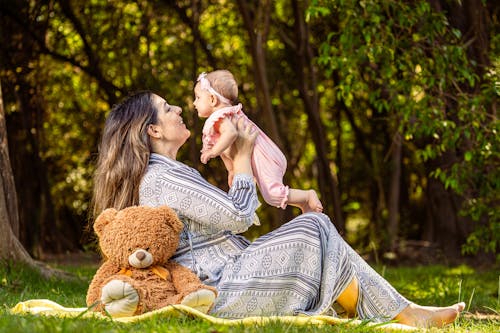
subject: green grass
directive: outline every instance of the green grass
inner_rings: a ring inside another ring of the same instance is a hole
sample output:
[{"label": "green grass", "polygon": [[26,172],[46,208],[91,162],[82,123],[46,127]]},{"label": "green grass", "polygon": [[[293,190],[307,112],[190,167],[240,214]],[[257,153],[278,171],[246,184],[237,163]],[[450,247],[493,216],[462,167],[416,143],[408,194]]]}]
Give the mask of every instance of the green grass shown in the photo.
[{"label": "green grass", "polygon": [[[21,301],[39,298],[49,299],[67,307],[84,307],[87,287],[96,267],[91,265],[67,266],[59,267],[78,276],[76,281],[46,280],[28,268],[1,263],[0,271],[0,332],[150,332],[207,332],[211,333],[238,332],[356,332],[376,331],[365,327],[328,326],[322,327],[311,326],[299,327],[276,323],[262,327],[233,327],[214,325],[203,321],[185,318],[175,319],[156,317],[138,323],[130,324],[119,323],[108,320],[46,317],[29,315],[11,315],[8,310]],[[407,298],[420,304],[431,305],[445,305],[459,301],[466,301],[468,313],[464,315],[453,325],[441,330],[433,329],[432,332],[498,332],[500,327],[500,302],[499,295],[500,281],[499,270],[478,271],[468,266],[449,267],[437,266],[390,268],[381,266],[376,269],[384,276]]]}]

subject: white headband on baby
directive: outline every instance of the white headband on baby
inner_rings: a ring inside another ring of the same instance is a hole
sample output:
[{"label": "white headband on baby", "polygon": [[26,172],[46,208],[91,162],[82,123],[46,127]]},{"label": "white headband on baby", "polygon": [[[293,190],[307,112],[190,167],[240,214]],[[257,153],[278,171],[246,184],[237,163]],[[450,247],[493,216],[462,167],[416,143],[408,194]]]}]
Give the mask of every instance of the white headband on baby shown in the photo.
[{"label": "white headband on baby", "polygon": [[200,88],[208,91],[212,94],[216,96],[220,101],[221,102],[227,104],[232,105],[231,101],[219,93],[212,87],[210,83],[206,77],[208,73],[203,72],[198,77],[196,81],[200,83]]}]

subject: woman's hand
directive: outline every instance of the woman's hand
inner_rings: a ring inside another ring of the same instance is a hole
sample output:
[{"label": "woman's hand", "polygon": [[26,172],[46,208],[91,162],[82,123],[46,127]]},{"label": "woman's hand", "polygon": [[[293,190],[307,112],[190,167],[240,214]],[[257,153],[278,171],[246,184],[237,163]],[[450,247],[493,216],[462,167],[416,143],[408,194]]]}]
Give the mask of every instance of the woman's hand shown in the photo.
[{"label": "woman's hand", "polygon": [[238,136],[227,152],[226,156],[233,160],[234,174],[238,174],[241,173],[253,175],[251,164],[251,158],[254,146],[258,133],[250,123],[246,124],[243,118],[233,121],[238,132]]}]

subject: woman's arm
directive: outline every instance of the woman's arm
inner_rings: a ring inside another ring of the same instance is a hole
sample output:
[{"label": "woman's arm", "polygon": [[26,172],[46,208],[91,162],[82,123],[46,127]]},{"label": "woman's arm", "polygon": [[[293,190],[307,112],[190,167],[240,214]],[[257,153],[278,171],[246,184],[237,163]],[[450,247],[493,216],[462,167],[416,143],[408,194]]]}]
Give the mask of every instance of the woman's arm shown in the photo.
[{"label": "woman's arm", "polygon": [[167,205],[174,209],[183,221],[197,224],[207,233],[215,233],[228,230],[237,233],[245,231],[252,225],[255,215],[255,211],[258,206],[258,200],[251,167],[251,155],[256,135],[249,129],[239,125],[238,130],[239,136],[230,149],[230,156],[233,160],[235,175],[232,186],[227,193],[207,182],[197,171],[179,162],[162,157],[151,156],[151,164],[143,178],[140,189],[140,204],[151,206]]},{"label": "woman's arm", "polygon": [[225,153],[222,153],[220,156],[223,162],[228,174],[228,184],[230,188],[232,186],[232,182],[234,177],[234,173],[233,162]]},{"label": "woman's arm", "polygon": [[223,152],[232,145],[238,136],[238,131],[234,123],[230,119],[226,117],[227,118],[222,118],[220,123],[218,124],[220,136],[215,145],[207,151],[203,152],[200,159],[202,163],[206,164],[210,159],[220,155]]},{"label": "woman's arm", "polygon": [[227,193],[205,180],[195,169],[190,172],[184,168],[167,169],[161,168],[156,173],[155,185],[152,187],[156,197],[154,206],[166,204],[175,210],[182,220],[202,225],[206,233],[216,233],[227,230],[237,233],[246,231],[252,224],[258,203],[255,185],[252,178],[247,175],[237,175],[233,181],[233,185]]}]

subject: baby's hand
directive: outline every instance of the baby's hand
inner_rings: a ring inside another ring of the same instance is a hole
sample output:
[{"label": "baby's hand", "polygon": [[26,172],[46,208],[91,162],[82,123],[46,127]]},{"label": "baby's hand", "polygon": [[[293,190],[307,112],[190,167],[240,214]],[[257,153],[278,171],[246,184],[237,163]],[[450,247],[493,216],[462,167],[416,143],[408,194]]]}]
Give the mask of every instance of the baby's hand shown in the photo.
[{"label": "baby's hand", "polygon": [[225,152],[228,157],[229,158],[234,161],[236,156],[240,154],[244,155],[251,156],[253,151],[254,146],[258,133],[252,125],[248,123],[245,123],[244,118],[237,119],[233,118],[232,122],[236,127],[238,131],[238,136],[231,146]]},{"label": "baby's hand", "polygon": [[202,152],[200,159],[203,164],[205,164],[212,158],[213,158],[212,154],[209,153],[211,152],[204,152],[203,154]]}]

